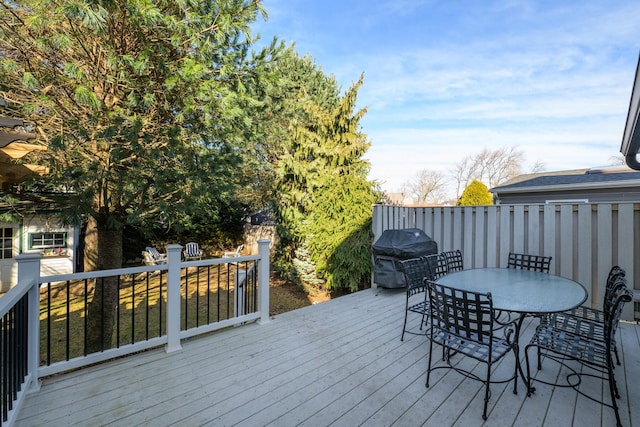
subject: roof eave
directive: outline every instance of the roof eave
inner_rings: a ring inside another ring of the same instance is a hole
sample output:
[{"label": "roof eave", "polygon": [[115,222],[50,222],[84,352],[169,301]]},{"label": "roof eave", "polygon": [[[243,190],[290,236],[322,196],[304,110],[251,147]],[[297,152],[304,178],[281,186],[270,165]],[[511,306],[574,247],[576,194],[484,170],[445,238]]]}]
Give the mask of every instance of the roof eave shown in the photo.
[{"label": "roof eave", "polygon": [[627,118],[620,151],[624,155],[626,164],[631,168],[635,170],[640,170],[640,163],[637,157],[640,150],[640,131],[638,125],[640,110],[640,55],[639,57],[632,92],[630,100]]},{"label": "roof eave", "polygon": [[623,188],[626,187],[636,187],[640,186],[640,180],[625,180],[623,181],[612,181],[597,183],[592,182],[584,183],[557,184],[553,185],[522,186],[511,188],[501,188],[497,187],[489,190],[491,193],[504,194],[528,192],[547,192],[572,190],[595,189]]}]

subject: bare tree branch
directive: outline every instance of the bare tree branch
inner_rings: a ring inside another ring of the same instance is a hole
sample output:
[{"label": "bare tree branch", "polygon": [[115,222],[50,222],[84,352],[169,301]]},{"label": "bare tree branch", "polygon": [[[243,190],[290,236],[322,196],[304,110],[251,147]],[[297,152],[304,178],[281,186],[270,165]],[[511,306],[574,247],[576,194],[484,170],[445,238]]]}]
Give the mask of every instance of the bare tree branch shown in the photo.
[{"label": "bare tree branch", "polygon": [[417,176],[412,180],[406,183],[405,186],[410,196],[412,196],[414,203],[422,204],[427,203],[442,203],[446,198],[446,188],[448,181],[445,175],[438,171],[431,171],[426,169],[419,172]]}]

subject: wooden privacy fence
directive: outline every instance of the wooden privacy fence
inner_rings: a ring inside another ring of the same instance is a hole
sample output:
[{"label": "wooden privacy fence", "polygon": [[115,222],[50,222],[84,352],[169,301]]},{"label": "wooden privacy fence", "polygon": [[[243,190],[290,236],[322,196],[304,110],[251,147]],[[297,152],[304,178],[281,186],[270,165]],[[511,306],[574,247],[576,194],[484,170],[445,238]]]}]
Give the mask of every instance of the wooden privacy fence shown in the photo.
[{"label": "wooden privacy fence", "polygon": [[[586,304],[601,308],[607,274],[613,265],[619,265],[626,270],[628,283],[639,295],[638,274],[635,267],[640,261],[639,235],[640,231],[640,203],[577,203],[573,204],[548,204],[442,207],[407,207],[383,205],[373,205],[373,224],[374,242],[386,229],[419,228],[437,242],[439,251],[461,249],[463,255],[465,268],[506,267],[508,255],[511,251],[538,255],[553,256],[550,273],[573,279],[584,285],[589,294]],[[625,320],[633,320],[633,304],[628,304],[623,315]]]}]

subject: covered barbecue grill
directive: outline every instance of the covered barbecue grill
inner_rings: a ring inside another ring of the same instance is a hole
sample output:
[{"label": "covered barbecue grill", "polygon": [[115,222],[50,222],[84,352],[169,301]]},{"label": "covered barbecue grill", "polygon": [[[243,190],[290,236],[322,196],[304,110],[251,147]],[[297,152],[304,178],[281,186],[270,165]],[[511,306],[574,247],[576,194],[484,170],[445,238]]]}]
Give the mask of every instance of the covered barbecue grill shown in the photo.
[{"label": "covered barbecue grill", "polygon": [[420,229],[416,228],[408,228],[404,229],[393,229],[385,230],[380,237],[372,246],[372,251],[374,259],[374,282],[379,286],[387,288],[401,288],[405,286],[405,281],[399,261],[402,260],[438,253],[437,243],[433,240]]}]

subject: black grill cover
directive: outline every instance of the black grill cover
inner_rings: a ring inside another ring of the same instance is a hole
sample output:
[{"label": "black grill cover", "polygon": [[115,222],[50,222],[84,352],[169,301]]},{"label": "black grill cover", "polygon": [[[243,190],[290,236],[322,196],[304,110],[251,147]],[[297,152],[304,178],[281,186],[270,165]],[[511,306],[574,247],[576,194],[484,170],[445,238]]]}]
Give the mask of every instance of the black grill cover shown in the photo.
[{"label": "black grill cover", "polygon": [[405,229],[395,229],[385,230],[380,237],[372,246],[372,251],[374,258],[374,282],[380,286],[388,288],[399,288],[405,286],[405,280],[400,266],[398,261],[438,253],[437,243],[433,240],[420,229],[416,228],[409,228]]}]

